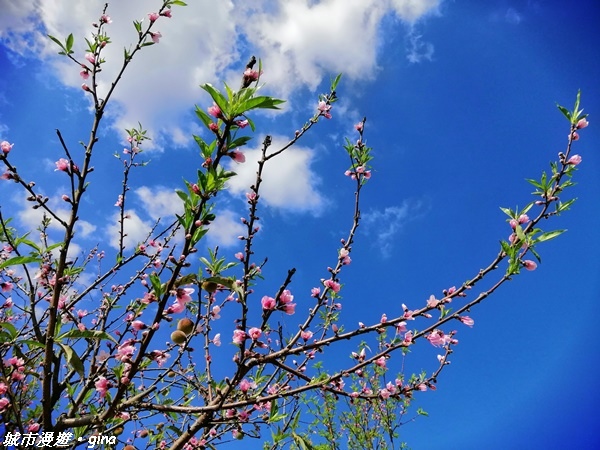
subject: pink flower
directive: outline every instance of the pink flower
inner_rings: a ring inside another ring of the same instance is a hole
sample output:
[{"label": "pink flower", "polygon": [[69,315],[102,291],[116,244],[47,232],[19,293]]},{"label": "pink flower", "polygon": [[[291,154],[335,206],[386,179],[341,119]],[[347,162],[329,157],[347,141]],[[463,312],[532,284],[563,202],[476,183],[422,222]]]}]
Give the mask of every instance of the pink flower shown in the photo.
[{"label": "pink flower", "polygon": [[529,217],[525,214],[523,214],[518,217],[518,223],[521,224],[527,223],[529,221]]},{"label": "pink flower", "polygon": [[120,345],[118,349],[116,359],[123,362],[129,361],[133,355],[135,351],[135,347],[126,341],[126,342]]},{"label": "pink flower", "polygon": [[462,323],[470,327],[472,327],[474,324],[474,320],[468,316],[462,316],[458,318]]},{"label": "pink flower", "polygon": [[435,308],[440,304],[440,300],[437,300],[434,295],[431,295],[429,299],[427,301],[427,306],[431,308]]},{"label": "pink flower", "polygon": [[330,113],[329,112],[331,108],[331,105],[328,105],[325,101],[321,100],[320,102],[319,100],[318,106],[317,108],[320,112],[325,118],[329,119],[332,117]]},{"label": "pink flower", "polygon": [[192,300],[190,294],[194,293],[196,291],[192,288],[178,288],[176,291],[176,300],[184,304],[189,302]]},{"label": "pink flower", "polygon": [[240,128],[245,128],[249,124],[248,120],[238,120],[234,123]]},{"label": "pink flower", "polygon": [[364,125],[364,123],[362,122],[360,122],[356,124],[355,123],[354,127],[358,132],[362,132]]},{"label": "pink flower", "polygon": [[315,287],[311,289],[311,296],[317,298],[320,294],[320,289],[319,287]]},{"label": "pink flower", "polygon": [[118,199],[114,206],[120,207],[123,206],[123,195],[118,195]]},{"label": "pink flower", "polygon": [[251,202],[251,203],[256,201],[256,198],[257,196],[255,192],[249,192],[245,194],[248,201]]},{"label": "pink flower", "polygon": [[236,259],[239,259],[237,260],[243,261],[244,259],[244,254],[241,252],[239,252],[234,255]]},{"label": "pink flower", "polygon": [[214,132],[216,133],[219,129],[219,127],[217,123],[211,122],[209,125],[209,129]]},{"label": "pink flower", "polygon": [[154,12],[148,14],[149,19],[151,22],[155,22],[160,16],[158,13]]},{"label": "pink flower", "polygon": [[304,341],[307,341],[311,339],[313,335],[313,334],[311,331],[307,330],[301,332],[301,336]]},{"label": "pink flower", "polygon": [[284,290],[280,296],[280,299],[281,303],[286,304],[290,303],[292,302],[294,297],[289,290]]},{"label": "pink flower", "polygon": [[247,68],[244,72],[243,74],[245,81],[249,83],[250,82],[257,81],[260,75],[258,71]]},{"label": "pink flower", "polygon": [[576,132],[572,132],[572,135],[571,133],[570,138],[574,141],[575,141],[579,140],[579,134]]},{"label": "pink flower", "polygon": [[103,23],[109,24],[112,23],[110,16],[103,14],[100,18],[100,22]]},{"label": "pink flower", "polygon": [[246,334],[243,330],[236,329],[233,333],[233,343],[237,345],[241,345],[244,341],[246,338]]},{"label": "pink flower", "polygon": [[265,310],[274,310],[276,306],[276,303],[274,298],[268,296],[264,296],[261,300],[262,308]]},{"label": "pink flower", "polygon": [[82,89],[87,92],[91,92],[91,90],[87,84],[83,83],[81,86]]},{"label": "pink flower", "polygon": [[261,329],[254,327],[252,328],[250,328],[250,330],[248,332],[249,337],[254,340],[258,340],[261,337],[262,333]]},{"label": "pink flower", "polygon": [[161,37],[162,39],[162,34],[159,32],[149,32],[150,35],[152,40],[155,44],[159,43],[160,39]]},{"label": "pink flower", "polygon": [[218,105],[216,103],[212,103],[214,104],[207,109],[207,110],[210,115],[216,118],[221,119],[223,118],[222,112]]},{"label": "pink flower", "polygon": [[330,279],[324,282],[324,286],[330,289],[335,293],[339,293],[340,289],[340,284]]},{"label": "pink flower", "polygon": [[524,268],[530,271],[532,271],[536,269],[537,268],[537,264],[534,261],[530,260],[527,260],[523,261]]},{"label": "pink flower", "polygon": [[176,300],[168,309],[167,312],[170,313],[180,313],[184,311],[185,309],[185,303],[182,303]]},{"label": "pink flower", "polygon": [[92,64],[95,64],[96,58],[95,60],[95,55],[92,53],[89,52],[85,54],[85,59]]},{"label": "pink flower", "polygon": [[1,398],[0,401],[0,411],[4,411],[8,406],[10,403],[10,401],[6,398]]},{"label": "pink flower", "polygon": [[381,398],[385,400],[389,398],[391,394],[387,388],[384,388],[379,391],[379,396],[380,394]]},{"label": "pink flower", "polygon": [[2,292],[8,292],[12,291],[13,287],[13,284],[10,282],[0,282],[0,288]]},{"label": "pink flower", "polygon": [[567,164],[572,165],[577,165],[581,163],[582,159],[582,157],[581,156],[576,154],[576,155],[571,156],[567,162]]},{"label": "pink flower", "polygon": [[293,315],[295,312],[296,303],[289,303],[284,305],[283,306],[283,311],[287,314],[289,315]]},{"label": "pink flower", "polygon": [[172,18],[172,14],[171,9],[165,9],[160,15],[168,18]]},{"label": "pink flower", "polygon": [[2,141],[0,144],[0,148],[5,155],[7,155],[11,150],[14,144],[10,144],[10,143],[6,141]]},{"label": "pink flower", "polygon": [[221,337],[220,333],[219,333],[215,335],[212,341],[215,346],[219,347],[221,344]]},{"label": "pink flower", "polygon": [[157,350],[153,350],[150,355],[153,360],[156,361],[159,367],[162,367],[166,361],[167,361],[170,356],[171,355],[163,351]]},{"label": "pink flower", "polygon": [[63,158],[60,158],[59,160],[55,162],[56,167],[55,171],[63,171],[68,173],[69,171],[69,165],[70,167],[69,161]]},{"label": "pink flower", "polygon": [[248,380],[244,378],[240,383],[239,385],[239,389],[244,393],[245,393],[250,389],[251,385],[251,384]]},{"label": "pink flower", "polygon": [[381,357],[376,360],[375,359],[375,364],[380,367],[382,368],[386,368],[386,358],[385,356],[381,356]]},{"label": "pink flower", "polygon": [[586,118],[581,118],[577,123],[576,128],[578,129],[582,129],[588,126],[589,124],[589,123]]},{"label": "pink flower", "polygon": [[104,398],[110,386],[110,383],[108,379],[102,376],[95,382],[95,387],[101,398]]},{"label": "pink flower", "polygon": [[132,328],[137,331],[143,330],[147,328],[146,324],[142,321],[138,320],[136,320],[132,322]]},{"label": "pink flower", "polygon": [[246,159],[245,160],[245,156],[241,151],[237,150],[234,150],[231,152],[227,154],[236,162],[239,163],[244,163]]},{"label": "pink flower", "polygon": [[445,335],[444,334],[441,330],[434,330],[427,336],[427,340],[434,346],[439,347],[446,344],[450,341],[449,337]]},{"label": "pink flower", "polygon": [[220,318],[220,315],[221,307],[217,305],[215,305],[212,307],[211,314],[212,318],[216,320]]},{"label": "pink flower", "polygon": [[7,391],[8,390],[8,386],[5,383],[1,382],[0,383],[0,395],[4,395]]}]

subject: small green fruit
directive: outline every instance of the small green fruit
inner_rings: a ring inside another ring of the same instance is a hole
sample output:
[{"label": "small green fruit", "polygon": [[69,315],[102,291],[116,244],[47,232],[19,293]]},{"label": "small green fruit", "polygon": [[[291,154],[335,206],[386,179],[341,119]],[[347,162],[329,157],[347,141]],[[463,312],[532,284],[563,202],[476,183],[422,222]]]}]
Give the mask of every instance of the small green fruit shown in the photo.
[{"label": "small green fruit", "polygon": [[213,293],[217,290],[218,286],[218,284],[214,282],[210,281],[203,281],[201,285],[202,289],[208,292],[209,293]]},{"label": "small green fruit", "polygon": [[178,321],[177,330],[181,331],[186,334],[184,335],[189,335],[193,332],[194,328],[194,323],[191,319],[187,318],[184,318]]},{"label": "small green fruit", "polygon": [[182,331],[181,330],[177,330],[171,333],[171,340],[176,344],[181,345],[185,343],[187,338],[186,334]]}]

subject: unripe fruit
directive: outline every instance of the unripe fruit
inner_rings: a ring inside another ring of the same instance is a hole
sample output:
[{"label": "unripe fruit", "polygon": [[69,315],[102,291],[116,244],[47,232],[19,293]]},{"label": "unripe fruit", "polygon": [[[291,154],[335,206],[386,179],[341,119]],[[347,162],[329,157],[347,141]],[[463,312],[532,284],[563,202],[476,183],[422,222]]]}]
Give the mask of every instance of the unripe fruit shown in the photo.
[{"label": "unripe fruit", "polygon": [[194,323],[191,319],[187,318],[184,318],[178,321],[177,330],[181,331],[186,334],[184,335],[189,335],[193,332],[194,328]]},{"label": "unripe fruit", "polygon": [[124,429],[123,427],[118,427],[114,429],[112,433],[114,434],[112,435],[118,436],[123,433]]},{"label": "unripe fruit", "polygon": [[210,281],[203,281],[201,285],[202,289],[208,292],[209,293],[213,293],[217,290],[218,284],[214,282]]},{"label": "unripe fruit", "polygon": [[186,334],[182,331],[181,330],[177,330],[171,333],[171,340],[176,344],[180,345],[184,343],[186,343],[185,342],[187,338]]},{"label": "unripe fruit", "polygon": [[136,450],[134,446],[132,445],[127,445],[122,449],[125,450]]}]

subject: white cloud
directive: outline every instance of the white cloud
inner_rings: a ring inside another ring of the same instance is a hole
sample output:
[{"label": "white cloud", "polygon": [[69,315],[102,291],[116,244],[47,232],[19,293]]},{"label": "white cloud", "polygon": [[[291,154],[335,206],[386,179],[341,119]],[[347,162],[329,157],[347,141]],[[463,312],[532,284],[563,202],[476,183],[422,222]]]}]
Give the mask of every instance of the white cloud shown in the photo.
[{"label": "white cloud", "polygon": [[396,241],[405,224],[422,216],[426,213],[429,207],[424,201],[414,201],[406,200],[399,206],[395,206],[387,207],[381,210],[372,210],[362,215],[362,224],[365,228],[367,233],[374,237],[374,244],[380,251],[384,258],[389,257]]},{"label": "white cloud", "polygon": [[[44,214],[51,218],[49,230],[57,232],[54,237],[61,240],[63,237],[61,233],[65,231],[62,225],[41,208],[33,209],[32,207],[35,203],[27,201],[23,198],[21,202],[16,202],[18,205],[18,211],[16,215],[25,229],[34,230],[40,227]],[[59,218],[66,222],[70,218],[71,210],[63,206],[64,202],[58,194],[49,198],[47,205]],[[96,226],[89,222],[79,219],[75,228],[75,237],[85,238],[89,236],[96,230]]]},{"label": "white cloud", "polygon": [[[263,182],[260,187],[259,193],[264,204],[291,211],[309,211],[315,214],[319,213],[325,204],[325,200],[317,190],[321,180],[311,167],[315,152],[308,148],[295,145],[266,163],[263,172]],[[255,182],[257,169],[257,163],[261,155],[261,149],[243,150],[247,161],[243,164],[229,163],[229,169],[234,171],[238,174],[227,182],[231,193],[237,195],[244,195]],[[268,154],[273,153],[281,148],[287,143],[286,139],[280,136],[274,136]]]},{"label": "white cloud", "polygon": [[[124,222],[124,234],[125,232],[124,244],[126,249],[130,250],[134,249],[137,244],[145,241],[153,225],[150,221],[144,221],[134,210],[125,210],[127,217]],[[119,249],[119,235],[120,227],[118,222],[119,218],[119,213],[117,212],[110,217],[110,224],[105,230],[110,246],[115,249]]]},{"label": "white cloud", "polygon": [[431,43],[423,41],[422,35],[416,33],[415,29],[411,29],[411,31],[407,35],[408,42],[407,59],[412,63],[417,63],[421,62],[425,60],[431,61],[433,56],[434,51],[434,47]]},{"label": "white cloud", "polygon": [[241,223],[238,216],[232,210],[226,210],[222,211],[216,212],[216,219],[210,224],[209,231],[206,237],[210,246],[218,245],[221,247],[227,248],[239,245],[241,241],[237,237],[245,234],[246,229]]},{"label": "white cloud", "polygon": [[134,191],[138,198],[143,204],[144,209],[153,220],[168,217],[175,217],[175,214],[181,214],[183,210],[183,203],[176,193],[175,189],[167,188],[159,186],[153,187],[142,186]]},{"label": "white cloud", "polygon": [[[237,78],[232,69],[238,71],[253,52],[265,62],[265,76],[269,89],[275,87],[278,94],[289,94],[301,87],[316,88],[323,78],[342,71],[348,79],[360,80],[374,76],[378,68],[378,49],[385,38],[378,29],[383,17],[392,13],[410,27],[421,18],[437,12],[442,0],[322,0],[318,2],[291,0],[284,2],[227,0],[194,0],[185,7],[173,7],[173,19],[159,18],[153,29],[162,33],[163,37],[159,44],[143,49],[132,61],[113,96],[115,101],[106,113],[116,129],[130,128],[140,121],[155,139],[148,144],[163,149],[168,141],[171,146],[186,145],[195,124],[184,124],[182,111],[191,111],[193,102],[203,105],[209,101],[197,86],[202,83]],[[0,37],[7,46],[19,54],[50,59],[56,80],[71,87],[81,90],[80,68],[65,58],[57,58],[58,48],[45,37],[46,32],[62,40],[72,32],[75,37],[75,57],[82,61],[85,50],[83,36],[90,36],[92,22],[97,22],[104,4],[103,0],[76,2],[65,0],[48,0],[33,2],[13,0],[0,0]],[[124,47],[129,48],[137,36],[131,21],[144,18],[144,24],[148,23],[147,13],[156,9],[163,3],[158,0],[132,0],[110,3],[108,13],[114,21],[105,28],[113,42],[102,51],[107,61],[99,78],[99,92],[106,92],[119,69]],[[430,43],[418,53],[425,57],[433,51]]]},{"label": "white cloud", "polygon": [[508,8],[508,9],[505,14],[505,19],[508,23],[513,24],[519,24],[523,19],[522,15],[517,11],[513,8]]}]

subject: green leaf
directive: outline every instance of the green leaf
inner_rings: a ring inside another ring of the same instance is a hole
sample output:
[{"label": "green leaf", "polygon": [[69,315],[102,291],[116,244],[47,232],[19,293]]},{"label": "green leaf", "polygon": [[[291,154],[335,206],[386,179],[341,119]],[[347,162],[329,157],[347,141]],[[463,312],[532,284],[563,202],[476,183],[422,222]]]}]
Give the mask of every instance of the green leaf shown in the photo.
[{"label": "green leaf", "polygon": [[[65,51],[67,51],[66,50],[63,44],[56,38],[50,35],[47,35],[52,41],[56,43],[59,47]],[[64,53],[58,53],[61,54],[66,54]]]},{"label": "green leaf", "polygon": [[569,121],[570,122],[572,121],[572,117],[570,112],[565,108],[560,105],[557,104],[558,109],[562,112]]},{"label": "green leaf", "polygon": [[24,345],[26,345],[30,347],[31,348],[35,347],[38,348],[45,348],[45,345],[42,343],[38,341],[27,339],[28,340],[23,340],[18,342],[18,343],[21,347]]},{"label": "green leaf", "polygon": [[12,323],[6,322],[0,322],[0,328],[7,330],[12,340],[16,337],[18,333],[15,327]]},{"label": "green leaf", "polygon": [[72,33],[67,37],[66,42],[66,50],[68,53],[72,53],[72,49],[74,42],[74,37]]},{"label": "green leaf", "polygon": [[62,246],[63,244],[63,242],[60,242],[53,244],[46,248],[46,252],[50,252],[56,248],[58,248]]},{"label": "green leaf", "polygon": [[80,338],[100,340],[109,340],[118,343],[109,333],[103,331],[95,330],[87,330],[71,329],[56,338],[56,341],[61,341],[65,339],[74,338]]},{"label": "green leaf", "polygon": [[216,89],[209,83],[205,83],[200,87],[210,94],[213,100],[221,110],[224,116],[228,116],[228,107],[227,102],[224,96]]},{"label": "green leaf", "polygon": [[567,230],[557,230],[553,231],[544,233],[537,237],[534,241],[534,243],[544,242],[555,238],[566,231]]},{"label": "green leaf", "polygon": [[570,206],[578,199],[574,198],[563,203],[558,203],[557,206],[557,212],[562,212],[570,209]]},{"label": "green leaf", "polygon": [[418,414],[424,416],[428,416],[428,413],[424,410],[422,408],[418,408],[417,413]]},{"label": "green leaf", "polygon": [[535,257],[538,261],[539,262],[541,263],[541,259],[540,255],[536,252],[534,248],[531,248],[529,249],[531,252]]},{"label": "green leaf", "polygon": [[264,109],[280,109],[277,105],[284,103],[286,101],[266,96],[258,96],[260,97],[255,97],[239,105],[235,115],[240,115],[250,110],[259,108]]},{"label": "green leaf", "polygon": [[82,378],[85,376],[83,363],[77,354],[70,346],[61,343],[57,343],[62,349],[65,354],[66,358],[69,363],[77,372]]},{"label": "green leaf", "polygon": [[342,76],[342,75],[340,72],[334,79],[331,84],[331,91],[335,91],[340,80]]},{"label": "green leaf", "polygon": [[0,269],[3,269],[7,267],[15,265],[19,265],[33,263],[37,263],[42,261],[42,259],[34,256],[16,256],[7,260],[0,264]]},{"label": "green leaf", "polygon": [[155,273],[151,273],[150,276],[150,284],[151,282],[153,289],[154,287],[154,295],[156,295],[156,297],[160,297],[162,294],[162,286],[160,282],[160,278]]},{"label": "green leaf", "polygon": [[510,208],[506,208],[500,207],[501,211],[503,211],[509,217],[514,219],[515,218],[515,214]]},{"label": "green leaf", "polygon": [[196,114],[200,120],[204,123],[204,125],[208,128],[211,123],[213,123],[212,119],[207,113],[197,106],[196,106],[195,110]]},{"label": "green leaf", "polygon": [[251,136],[242,136],[229,143],[228,147],[226,147],[230,150],[244,145],[253,138],[249,137]]},{"label": "green leaf", "polygon": [[183,203],[187,202],[188,198],[189,198],[188,194],[187,194],[181,190],[177,189],[176,192],[176,193],[181,200],[185,202]]}]

